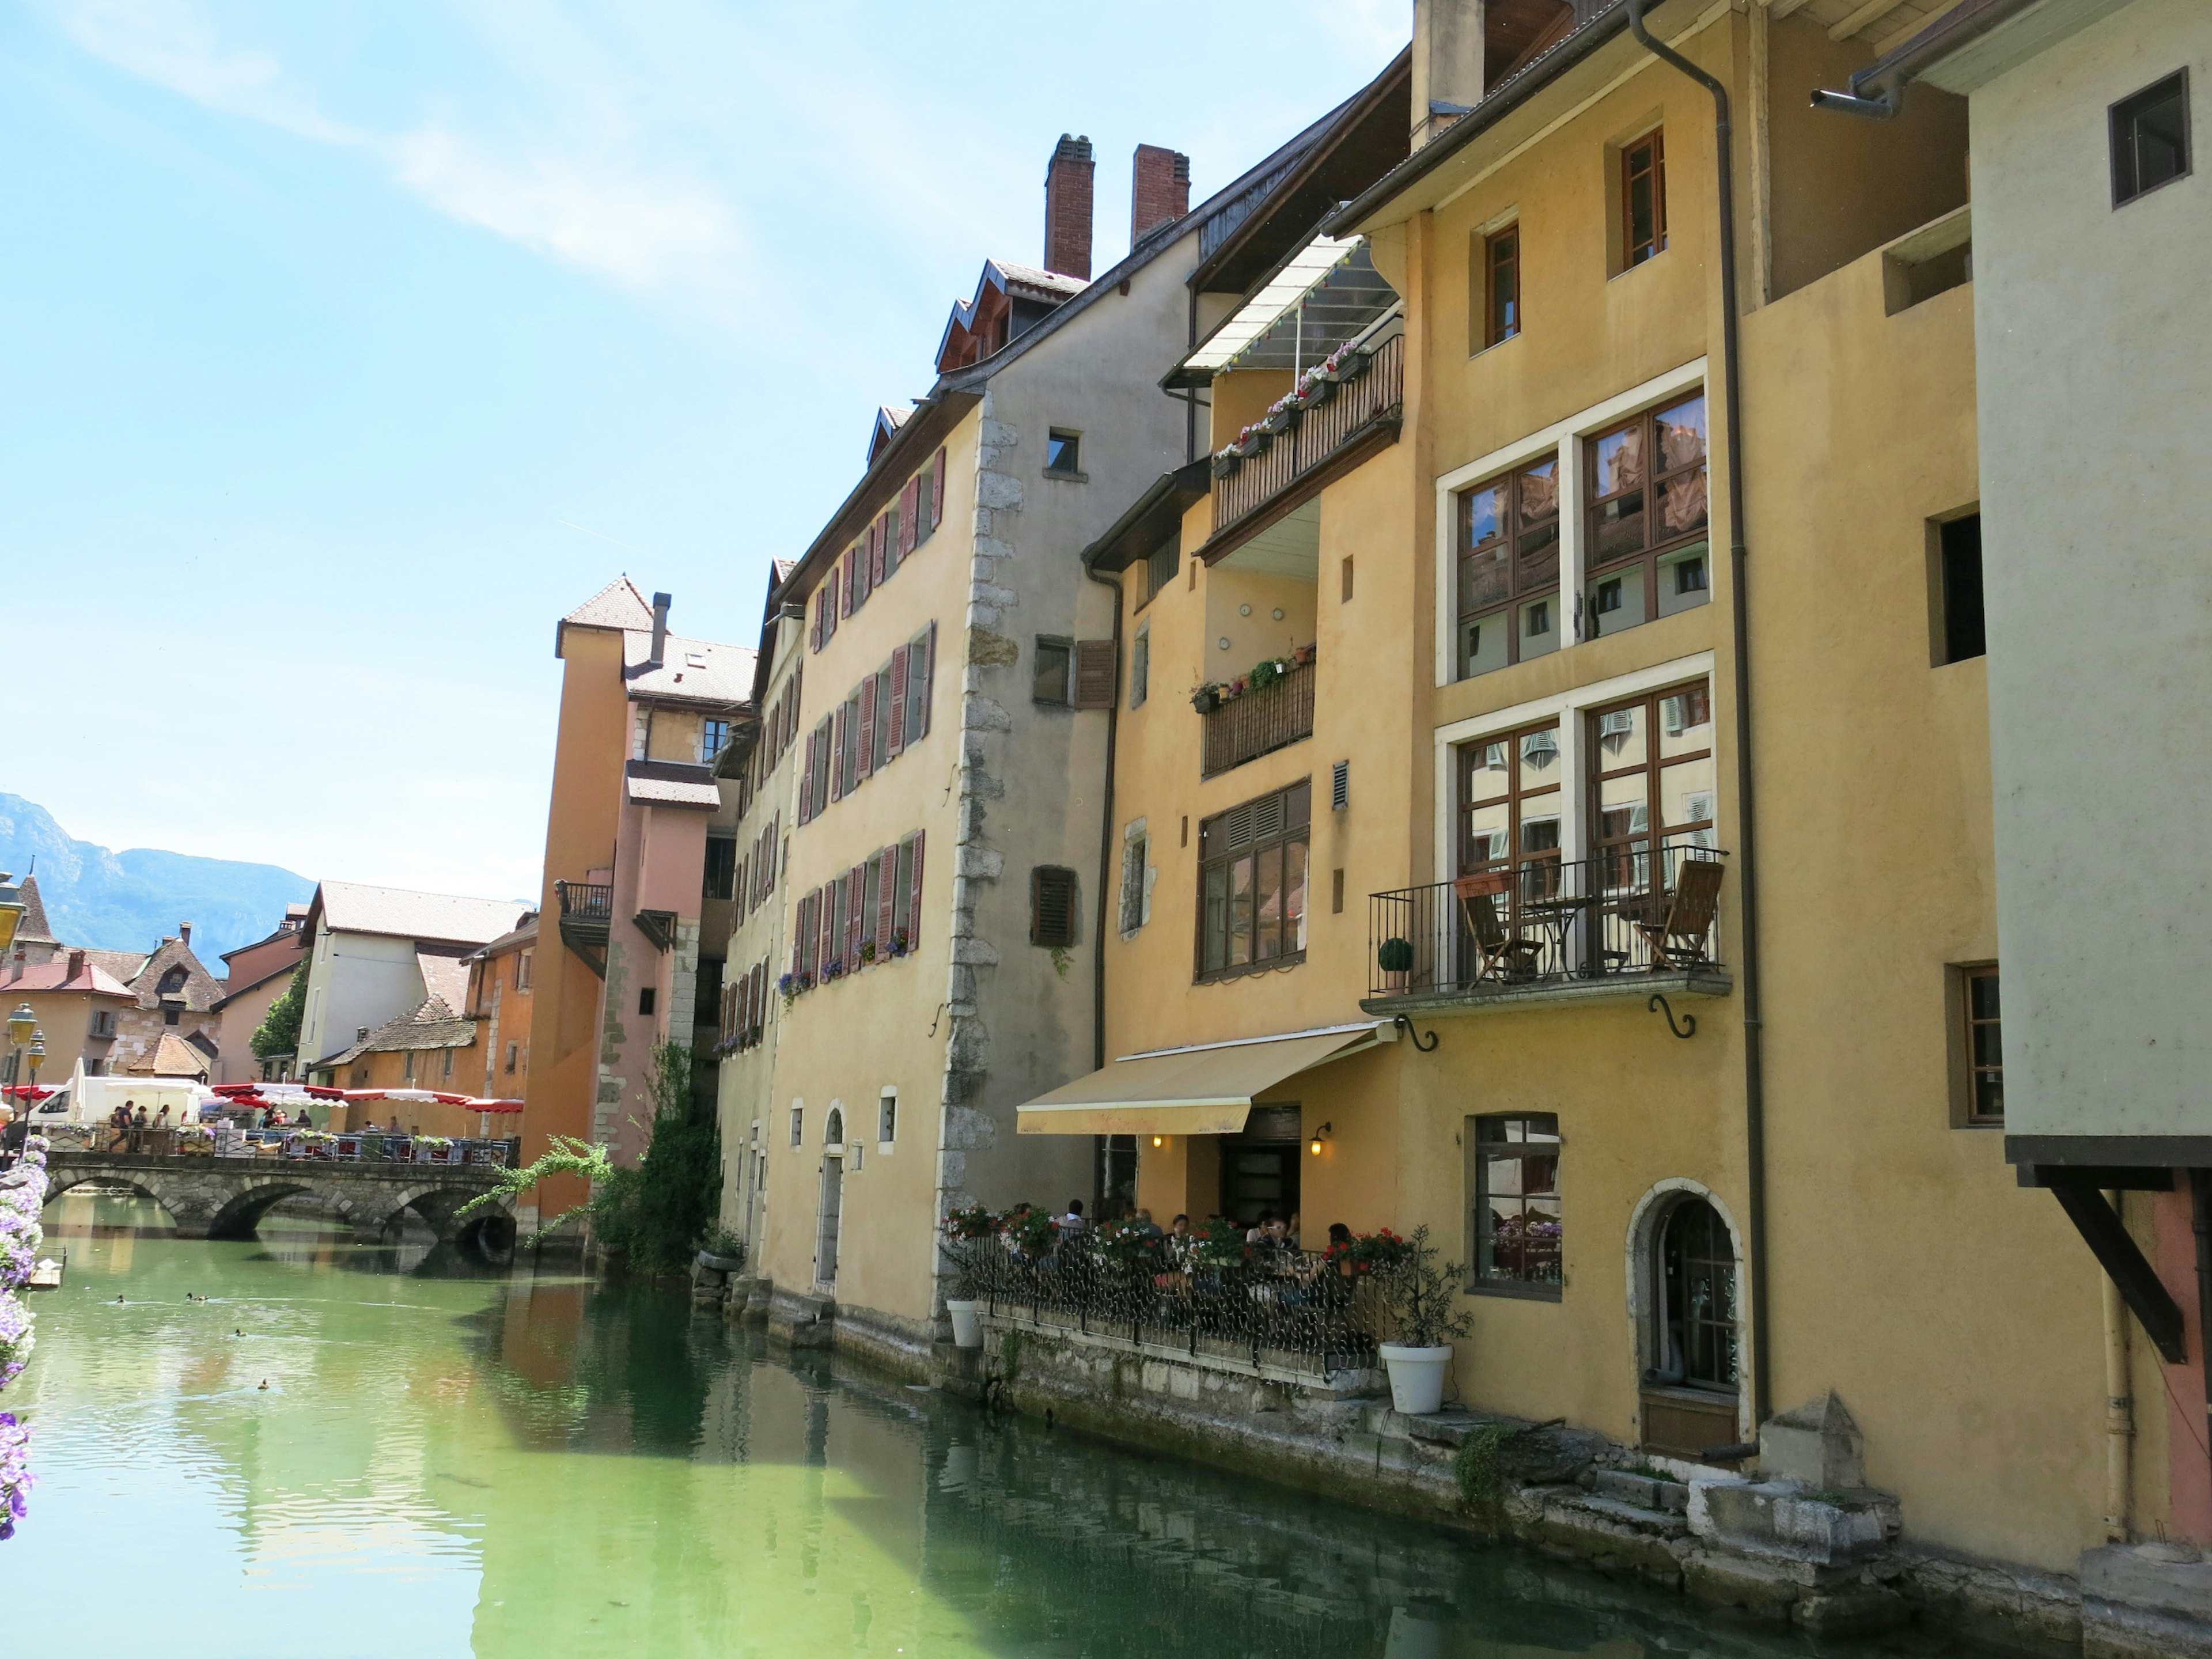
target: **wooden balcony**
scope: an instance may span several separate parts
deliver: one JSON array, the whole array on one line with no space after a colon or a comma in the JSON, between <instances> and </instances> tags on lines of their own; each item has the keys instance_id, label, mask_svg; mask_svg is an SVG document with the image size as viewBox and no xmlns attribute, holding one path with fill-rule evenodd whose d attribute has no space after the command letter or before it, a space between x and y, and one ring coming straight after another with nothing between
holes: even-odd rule
<instances>
[{"instance_id":1,"label":"wooden balcony","mask_svg":"<svg viewBox=\"0 0 2212 1659\"><path fill-rule=\"evenodd\" d=\"M612 884L590 884L560 880L555 884L560 907L559 930L565 945L604 979L612 911Z\"/></svg>"},{"instance_id":2,"label":"wooden balcony","mask_svg":"<svg viewBox=\"0 0 2212 1659\"><path fill-rule=\"evenodd\" d=\"M1213 540L1218 540L1328 463L1371 439L1383 441L1395 433L1403 399L1403 335L1394 335L1375 344L1354 373L1326 386L1320 400L1274 416L1285 428L1267 439L1258 453L1241 455L1226 449L1215 456Z\"/></svg>"},{"instance_id":3,"label":"wooden balcony","mask_svg":"<svg viewBox=\"0 0 2212 1659\"><path fill-rule=\"evenodd\" d=\"M1247 692L1201 714L1204 722L1202 775L1208 778L1312 735L1315 708L1315 664L1308 662L1292 665L1284 676L1264 688Z\"/></svg>"}]
</instances>

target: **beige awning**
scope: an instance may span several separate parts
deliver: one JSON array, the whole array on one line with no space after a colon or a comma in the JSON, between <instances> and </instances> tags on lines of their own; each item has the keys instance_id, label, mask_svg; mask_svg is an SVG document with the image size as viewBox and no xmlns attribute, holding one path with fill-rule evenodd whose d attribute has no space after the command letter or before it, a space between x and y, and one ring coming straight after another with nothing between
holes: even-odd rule
<instances>
[{"instance_id":1,"label":"beige awning","mask_svg":"<svg viewBox=\"0 0 2212 1659\"><path fill-rule=\"evenodd\" d=\"M1395 1028L1380 1021L1130 1055L1020 1106L1018 1129L1023 1134L1233 1133L1242 1131L1255 1096L1303 1072L1395 1038Z\"/></svg>"}]
</instances>

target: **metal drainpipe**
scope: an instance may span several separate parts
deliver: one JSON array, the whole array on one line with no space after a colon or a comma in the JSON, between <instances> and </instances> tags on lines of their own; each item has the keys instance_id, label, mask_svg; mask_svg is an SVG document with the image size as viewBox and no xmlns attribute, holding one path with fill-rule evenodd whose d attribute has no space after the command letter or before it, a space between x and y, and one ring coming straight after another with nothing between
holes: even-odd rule
<instances>
[{"instance_id":1,"label":"metal drainpipe","mask_svg":"<svg viewBox=\"0 0 2212 1659\"><path fill-rule=\"evenodd\" d=\"M1110 869L1114 820L1115 753L1121 689L1119 674L1123 633L1122 613L1126 599L1120 577L1103 576L1087 560L1082 567L1087 577L1111 589L1114 598L1113 646L1115 658L1115 696L1109 706L1102 812L1101 851L1094 943L1094 1071L1105 1066L1105 963L1107 928L1111 888Z\"/></svg>"},{"instance_id":2,"label":"metal drainpipe","mask_svg":"<svg viewBox=\"0 0 2212 1659\"><path fill-rule=\"evenodd\" d=\"M2105 1532L2109 1543L2129 1542L2131 1500L2131 1450L2134 1428L2130 1378L2129 1316L2116 1281L2100 1269L2106 1397L2106 1449ZM2104 1194L2116 1216L2124 1217L2124 1193L2115 1190Z\"/></svg>"},{"instance_id":3,"label":"metal drainpipe","mask_svg":"<svg viewBox=\"0 0 2212 1659\"><path fill-rule=\"evenodd\" d=\"M1733 611L1736 769L1741 822L1736 863L1742 921L1741 979L1746 1077L1745 1131L1747 1166L1747 1221L1752 1314L1753 1418L1763 1423L1771 1410L1771 1346L1768 1318L1763 1028L1757 899L1756 834L1741 433L1736 243L1733 197L1732 125L1729 95L1723 82L1650 33L1643 16L1647 0L1625 0L1632 34L1653 55L1705 88L1714 99L1723 317L1724 406Z\"/></svg>"},{"instance_id":4,"label":"metal drainpipe","mask_svg":"<svg viewBox=\"0 0 2212 1659\"><path fill-rule=\"evenodd\" d=\"M2212 1353L2206 1349L2206 1333L2212 1333L2212 1170L2198 1168L2188 1171L2192 1202L2192 1223L2195 1237L2199 1311L2198 1362L2203 1375L2208 1431L2212 1431ZM2212 1443L2212 1433L2208 1433L2208 1443Z\"/></svg>"}]
</instances>

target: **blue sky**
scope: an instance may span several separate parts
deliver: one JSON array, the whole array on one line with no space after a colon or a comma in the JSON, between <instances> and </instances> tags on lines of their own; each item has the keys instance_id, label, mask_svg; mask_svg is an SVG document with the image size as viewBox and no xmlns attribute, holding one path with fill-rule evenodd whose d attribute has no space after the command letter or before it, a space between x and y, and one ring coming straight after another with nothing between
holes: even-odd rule
<instances>
[{"instance_id":1,"label":"blue sky","mask_svg":"<svg viewBox=\"0 0 2212 1659\"><path fill-rule=\"evenodd\" d=\"M872 409L922 393L946 310L988 255L1039 258L1043 162L1062 130L1097 145L1097 270L1127 249L1129 152L1141 140L1188 152L1201 198L1369 78L1405 39L1408 0L1121 0L1112 7L529 0L21 0L0 12L0 148L7 156L9 257L0 264L0 534L7 603L3 787L41 803L80 838L279 863L309 875L491 894L536 893L557 681L553 621L621 571L674 594L680 632L745 641L756 636L769 559L801 550L858 473Z\"/></svg>"}]
</instances>

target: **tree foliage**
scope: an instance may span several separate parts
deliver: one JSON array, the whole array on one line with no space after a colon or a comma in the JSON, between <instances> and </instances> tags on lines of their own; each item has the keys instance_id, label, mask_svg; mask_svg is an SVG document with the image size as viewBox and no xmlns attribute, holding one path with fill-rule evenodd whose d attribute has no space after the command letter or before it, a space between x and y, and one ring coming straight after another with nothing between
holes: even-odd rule
<instances>
[{"instance_id":1,"label":"tree foliage","mask_svg":"<svg viewBox=\"0 0 2212 1659\"><path fill-rule=\"evenodd\" d=\"M250 1036L249 1047L258 1060L297 1054L303 1014L307 975L304 963L295 969L286 989L270 1006L261 1025Z\"/></svg>"}]
</instances>

